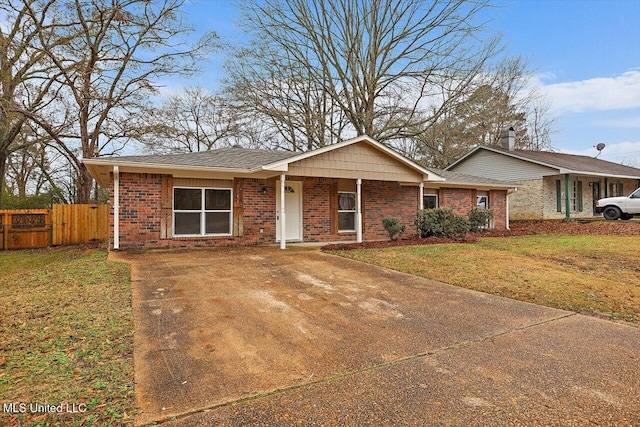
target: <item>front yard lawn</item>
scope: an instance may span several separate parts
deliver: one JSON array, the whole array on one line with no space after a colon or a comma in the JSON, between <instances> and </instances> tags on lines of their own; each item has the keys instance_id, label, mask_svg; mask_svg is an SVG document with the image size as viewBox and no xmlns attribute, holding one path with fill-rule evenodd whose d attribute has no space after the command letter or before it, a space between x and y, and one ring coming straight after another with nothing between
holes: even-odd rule
<instances>
[{"instance_id":1,"label":"front yard lawn","mask_svg":"<svg viewBox=\"0 0 640 427\"><path fill-rule=\"evenodd\" d=\"M40 426L53 425L115 425L132 424L135 407L133 395L133 323L128 265L108 262L106 252L97 249L66 248L51 250L0 252L0 389L0 425ZM52 412L61 409L63 413Z\"/></svg>"},{"instance_id":2,"label":"front yard lawn","mask_svg":"<svg viewBox=\"0 0 640 427\"><path fill-rule=\"evenodd\" d=\"M367 249L333 252L341 256L366 262L471 289L566 310L624 320L636 324L640 324L640 239L636 237L570 235L537 235L505 238L481 238L476 244L450 244L419 246L409 246L381 249Z\"/></svg>"}]
</instances>

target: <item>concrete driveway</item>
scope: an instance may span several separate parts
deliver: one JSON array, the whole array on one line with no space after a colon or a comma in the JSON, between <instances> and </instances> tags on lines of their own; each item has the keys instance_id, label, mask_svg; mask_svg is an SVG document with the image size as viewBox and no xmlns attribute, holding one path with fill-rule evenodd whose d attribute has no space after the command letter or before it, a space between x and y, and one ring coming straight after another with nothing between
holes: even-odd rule
<instances>
[{"instance_id":1,"label":"concrete driveway","mask_svg":"<svg viewBox=\"0 0 640 427\"><path fill-rule=\"evenodd\" d=\"M320 253L317 249L293 248L286 251L261 247L169 252L119 253L116 258L132 263L133 299L135 319L134 354L138 424L158 422L168 425L529 425L637 425L640 415L640 329L472 291Z\"/></svg>"}]
</instances>

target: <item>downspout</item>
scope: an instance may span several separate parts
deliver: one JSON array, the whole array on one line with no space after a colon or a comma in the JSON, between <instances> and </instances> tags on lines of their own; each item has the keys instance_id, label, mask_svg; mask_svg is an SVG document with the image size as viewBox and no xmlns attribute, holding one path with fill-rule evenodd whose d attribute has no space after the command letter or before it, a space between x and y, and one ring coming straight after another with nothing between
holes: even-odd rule
<instances>
[{"instance_id":1,"label":"downspout","mask_svg":"<svg viewBox=\"0 0 640 427\"><path fill-rule=\"evenodd\" d=\"M114 203L113 207L114 213L114 233L113 250L118 252L119 248L119 167L115 165L113 169L114 181Z\"/></svg>"},{"instance_id":2,"label":"downspout","mask_svg":"<svg viewBox=\"0 0 640 427\"><path fill-rule=\"evenodd\" d=\"M571 207L570 204L570 194L569 192L570 178L569 174L565 174L565 219L566 221L570 221L571 217L570 212Z\"/></svg>"},{"instance_id":3,"label":"downspout","mask_svg":"<svg viewBox=\"0 0 640 427\"><path fill-rule=\"evenodd\" d=\"M356 182L357 198L356 212L357 230L357 242L361 244L363 237L362 222L361 199L361 195L362 179L358 178Z\"/></svg>"},{"instance_id":4,"label":"downspout","mask_svg":"<svg viewBox=\"0 0 640 427\"><path fill-rule=\"evenodd\" d=\"M424 182L420 182L419 187L419 202L418 207L419 205L419 210L423 210L424 208Z\"/></svg>"},{"instance_id":5,"label":"downspout","mask_svg":"<svg viewBox=\"0 0 640 427\"><path fill-rule=\"evenodd\" d=\"M281 174L280 181L280 226L280 249L286 249L286 238L285 240L286 232L285 209L285 178L286 178L285 174Z\"/></svg>"},{"instance_id":6,"label":"downspout","mask_svg":"<svg viewBox=\"0 0 640 427\"><path fill-rule=\"evenodd\" d=\"M505 224L506 230L510 230L510 220L509 201L509 197L511 193L508 190L506 193L506 212L505 214L506 218ZM517 189L513 191L517 191Z\"/></svg>"}]
</instances>

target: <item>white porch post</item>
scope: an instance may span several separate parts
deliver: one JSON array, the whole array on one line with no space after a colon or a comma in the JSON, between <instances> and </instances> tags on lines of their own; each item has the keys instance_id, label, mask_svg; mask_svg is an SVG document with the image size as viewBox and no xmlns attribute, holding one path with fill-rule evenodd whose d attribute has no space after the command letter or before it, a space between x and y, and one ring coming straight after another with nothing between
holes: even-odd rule
<instances>
[{"instance_id":1,"label":"white porch post","mask_svg":"<svg viewBox=\"0 0 640 427\"><path fill-rule=\"evenodd\" d=\"M506 214L505 212L506 220L506 229L509 230L510 230L510 223L509 204L509 191L507 191L506 194Z\"/></svg>"},{"instance_id":2,"label":"white porch post","mask_svg":"<svg viewBox=\"0 0 640 427\"><path fill-rule=\"evenodd\" d=\"M418 205L420 210L423 210L424 208L424 183L422 182L420 182L419 187L419 203Z\"/></svg>"},{"instance_id":3,"label":"white porch post","mask_svg":"<svg viewBox=\"0 0 640 427\"><path fill-rule=\"evenodd\" d=\"M118 252L119 248L119 167L115 165L113 169L114 181L114 203L113 207L114 213L114 231L113 250Z\"/></svg>"},{"instance_id":4,"label":"white porch post","mask_svg":"<svg viewBox=\"0 0 640 427\"><path fill-rule=\"evenodd\" d=\"M286 249L286 232L285 209L285 181L286 175L281 173L280 180L280 249Z\"/></svg>"},{"instance_id":5,"label":"white porch post","mask_svg":"<svg viewBox=\"0 0 640 427\"><path fill-rule=\"evenodd\" d=\"M356 203L357 201L356 210L356 218L357 242L361 244L363 237L362 222L361 199L361 195L362 179L358 178L356 184L356 194L357 198Z\"/></svg>"}]
</instances>

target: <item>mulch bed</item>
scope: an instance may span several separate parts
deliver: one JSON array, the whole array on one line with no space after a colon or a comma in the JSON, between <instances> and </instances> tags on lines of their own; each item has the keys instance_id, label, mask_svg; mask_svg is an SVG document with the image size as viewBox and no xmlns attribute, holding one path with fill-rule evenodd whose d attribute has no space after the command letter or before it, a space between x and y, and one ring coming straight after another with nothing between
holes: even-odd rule
<instances>
[{"instance_id":1,"label":"mulch bed","mask_svg":"<svg viewBox=\"0 0 640 427\"><path fill-rule=\"evenodd\" d=\"M469 233L466 237L446 238L440 238L436 237L422 238L411 236L392 241L372 241L360 243L340 243L323 246L321 250L330 251L338 251L347 250L396 247L401 246L424 245L450 243L475 243L479 237L504 237L549 234L580 235L601 235L640 236L640 221L619 221L611 222L607 221L585 222L568 222L556 220L547 220L545 221L522 221L512 222L509 230L487 230L476 233Z\"/></svg>"}]
</instances>

